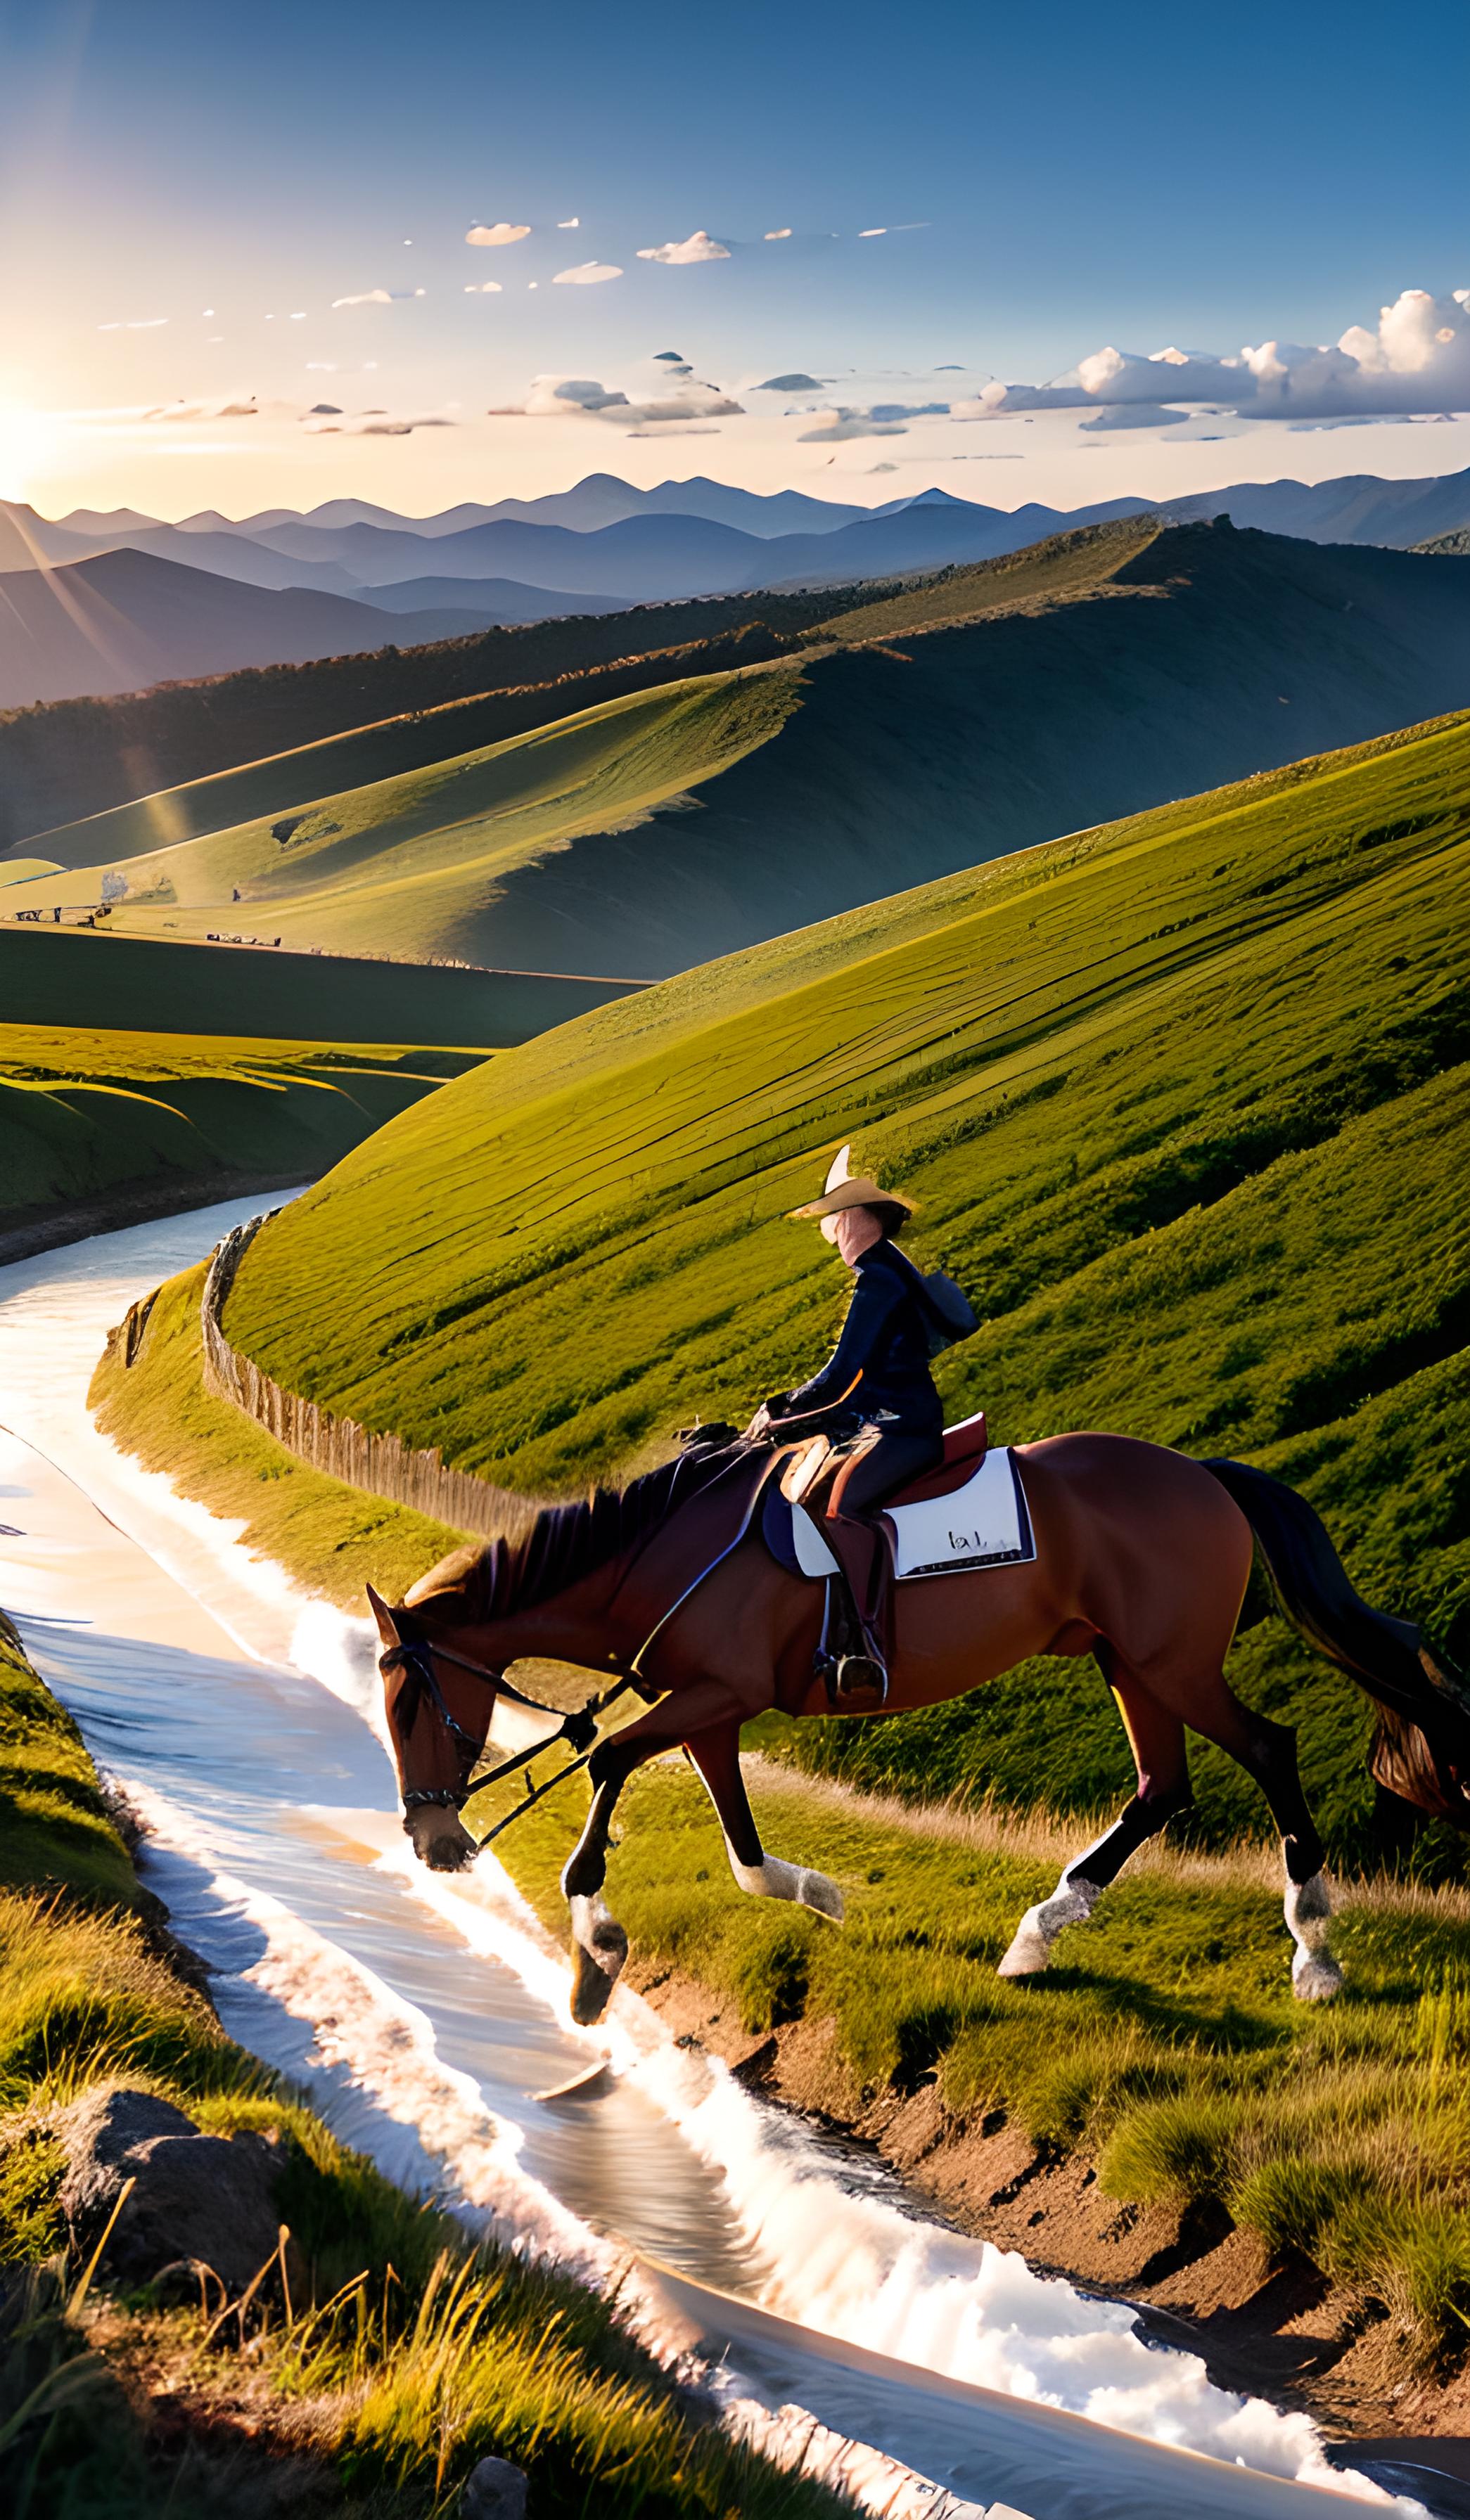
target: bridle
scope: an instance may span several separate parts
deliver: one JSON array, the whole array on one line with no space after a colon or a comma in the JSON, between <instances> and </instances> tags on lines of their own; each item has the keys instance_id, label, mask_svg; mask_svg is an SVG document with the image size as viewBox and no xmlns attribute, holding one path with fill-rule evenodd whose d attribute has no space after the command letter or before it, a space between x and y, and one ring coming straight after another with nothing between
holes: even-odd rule
<instances>
[{"instance_id":1,"label":"bridle","mask_svg":"<svg viewBox=\"0 0 1470 2520\"><path fill-rule=\"evenodd\" d=\"M699 1572L659 1618L620 1680L580 1707L563 1713L556 1731L528 1750L516 1752L473 1783L461 1787L408 1788L401 1795L406 1827L414 1810L433 1806L461 1812L469 1801L518 1768L525 1770L527 1789L523 1799L479 1841L485 1845L589 1761L596 1748L599 1717L630 1688L650 1703L662 1692L643 1676L640 1667L646 1654L698 1588L734 1551L749 1528L763 1482L762 1473L735 1537ZM377 1658L380 1676L400 1665L413 1688L412 1701L403 1708L403 1731L411 1730L424 1695L463 1756L466 1778L482 1752L486 1735L477 1737L450 1713L433 1666L436 1656L464 1669L520 1706L552 1718L558 1711L525 1694L500 1672L424 1636L401 1637ZM538 1786L531 1778L528 1761L564 1739L576 1755ZM774 1451L767 1471L775 1464Z\"/></svg>"},{"instance_id":2,"label":"bridle","mask_svg":"<svg viewBox=\"0 0 1470 2520\"><path fill-rule=\"evenodd\" d=\"M523 1749L475 1781L462 1787L406 1788L401 1796L406 1821L417 1808L436 1807L461 1811L469 1801L518 1768L527 1770L527 1791L521 1802L488 1831L482 1843L487 1843L566 1778L587 1765L596 1743L599 1717L617 1698L638 1683L627 1676L581 1707L563 1712L558 1728L529 1753ZM550 1717L559 1712L527 1695L507 1680L504 1674L425 1637L410 1637L382 1652L377 1660L380 1676L398 1665L413 1688L412 1701L403 1711L404 1733L410 1731L424 1695L463 1756L466 1777L482 1752L486 1735L477 1736L454 1717L444 1698L433 1664L436 1656L464 1669L518 1705ZM532 1783L527 1759L564 1740L578 1754L538 1786Z\"/></svg>"}]
</instances>

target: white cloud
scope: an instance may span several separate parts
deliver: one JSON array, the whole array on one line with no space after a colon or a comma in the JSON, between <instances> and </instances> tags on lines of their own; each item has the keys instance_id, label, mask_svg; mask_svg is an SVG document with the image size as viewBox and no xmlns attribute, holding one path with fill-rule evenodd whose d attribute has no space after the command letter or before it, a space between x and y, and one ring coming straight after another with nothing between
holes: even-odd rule
<instances>
[{"instance_id":1,"label":"white cloud","mask_svg":"<svg viewBox=\"0 0 1470 2520\"><path fill-rule=\"evenodd\" d=\"M1135 404L1106 405L1080 425L1084 434L1164 428L1184 422L1190 416L1185 409L1162 404Z\"/></svg>"},{"instance_id":2,"label":"white cloud","mask_svg":"<svg viewBox=\"0 0 1470 2520\"><path fill-rule=\"evenodd\" d=\"M676 424L707 423L741 414L742 406L715 387L692 380L672 393L638 398L594 380L543 374L534 379L524 403L493 408L488 416L601 420L630 432Z\"/></svg>"},{"instance_id":3,"label":"white cloud","mask_svg":"<svg viewBox=\"0 0 1470 2520\"><path fill-rule=\"evenodd\" d=\"M387 304L392 302L390 292L378 287L370 291L344 296L331 302L334 309L341 307L374 303Z\"/></svg>"},{"instance_id":4,"label":"white cloud","mask_svg":"<svg viewBox=\"0 0 1470 2520\"><path fill-rule=\"evenodd\" d=\"M158 329L164 327L169 322L167 318L117 320L100 325L97 329L102 332L109 332L118 330L135 330Z\"/></svg>"},{"instance_id":5,"label":"white cloud","mask_svg":"<svg viewBox=\"0 0 1470 2520\"><path fill-rule=\"evenodd\" d=\"M764 232L763 241L780 241L791 238L793 231L788 227Z\"/></svg>"},{"instance_id":6,"label":"white cloud","mask_svg":"<svg viewBox=\"0 0 1470 2520\"><path fill-rule=\"evenodd\" d=\"M260 408L254 400L225 399L188 400L182 399L147 410L141 416L148 421L195 423L260 416ZM272 406L278 412L284 406Z\"/></svg>"},{"instance_id":7,"label":"white cloud","mask_svg":"<svg viewBox=\"0 0 1470 2520\"><path fill-rule=\"evenodd\" d=\"M382 437L404 437L421 428L446 428L456 425L453 420L441 414L416 414L398 417L380 410L373 410L346 417L327 417L336 407L320 405L306 416L309 433ZM317 422L317 414L325 416Z\"/></svg>"},{"instance_id":8,"label":"white cloud","mask_svg":"<svg viewBox=\"0 0 1470 2520\"><path fill-rule=\"evenodd\" d=\"M1381 310L1377 327L1351 326L1334 345L1299 345L1272 339L1226 356L1170 348L1145 356L1107 346L1084 357L1073 372L1043 386L989 383L972 403L954 406L955 419L972 420L1042 410L1220 404L1247 418L1308 422L1339 417L1392 416L1470 408L1470 289L1440 297L1422 290L1408 290Z\"/></svg>"},{"instance_id":9,"label":"white cloud","mask_svg":"<svg viewBox=\"0 0 1470 2520\"><path fill-rule=\"evenodd\" d=\"M557 223L558 229L563 231L579 229L579 217L574 217Z\"/></svg>"},{"instance_id":10,"label":"white cloud","mask_svg":"<svg viewBox=\"0 0 1470 2520\"><path fill-rule=\"evenodd\" d=\"M869 412L837 407L820 415L816 427L801 433L798 443L831 443L858 437L885 436L906 433L903 423L877 419Z\"/></svg>"},{"instance_id":11,"label":"white cloud","mask_svg":"<svg viewBox=\"0 0 1470 2520\"><path fill-rule=\"evenodd\" d=\"M486 280L481 284L464 284L464 293L503 293L503 285L496 280Z\"/></svg>"},{"instance_id":12,"label":"white cloud","mask_svg":"<svg viewBox=\"0 0 1470 2520\"><path fill-rule=\"evenodd\" d=\"M705 230L697 230L682 242L668 242L660 247L638 249L638 258L667 265L686 265L730 258L728 247L713 239Z\"/></svg>"},{"instance_id":13,"label":"white cloud","mask_svg":"<svg viewBox=\"0 0 1470 2520\"><path fill-rule=\"evenodd\" d=\"M878 227L858 232L859 239L875 238L886 235L890 232L886 227Z\"/></svg>"},{"instance_id":14,"label":"white cloud","mask_svg":"<svg viewBox=\"0 0 1470 2520\"><path fill-rule=\"evenodd\" d=\"M612 281L622 276L622 267L591 260L578 266L574 266L554 275L554 283L565 285L593 286Z\"/></svg>"},{"instance_id":15,"label":"white cloud","mask_svg":"<svg viewBox=\"0 0 1470 2520\"><path fill-rule=\"evenodd\" d=\"M466 232L465 243L482 248L494 248L508 246L522 241L531 233L529 226L501 221L492 225L477 224L471 226Z\"/></svg>"}]
</instances>

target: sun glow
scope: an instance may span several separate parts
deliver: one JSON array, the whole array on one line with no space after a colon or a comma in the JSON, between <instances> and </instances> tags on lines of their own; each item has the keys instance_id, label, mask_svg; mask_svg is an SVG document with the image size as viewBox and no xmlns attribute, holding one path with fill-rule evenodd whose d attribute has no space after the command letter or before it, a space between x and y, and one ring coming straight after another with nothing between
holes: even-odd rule
<instances>
[{"instance_id":1,"label":"sun glow","mask_svg":"<svg viewBox=\"0 0 1470 2520\"><path fill-rule=\"evenodd\" d=\"M21 405L0 402L0 499L25 500L34 477L42 469L52 441L52 428L44 415Z\"/></svg>"}]
</instances>

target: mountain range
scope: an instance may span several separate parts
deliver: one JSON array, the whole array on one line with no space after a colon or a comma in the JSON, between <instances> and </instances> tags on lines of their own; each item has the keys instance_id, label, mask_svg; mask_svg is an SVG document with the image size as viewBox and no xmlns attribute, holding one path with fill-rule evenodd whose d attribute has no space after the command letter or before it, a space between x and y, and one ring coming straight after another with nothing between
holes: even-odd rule
<instances>
[{"instance_id":1,"label":"mountain range","mask_svg":"<svg viewBox=\"0 0 1470 2520\"><path fill-rule=\"evenodd\" d=\"M547 499L461 506L422 520L346 499L302 514L278 508L237 521L206 511L174 526L128 510L46 519L27 508L0 503L0 705L130 690L155 681L452 638L488 627L715 595L827 586L918 573L998 558L1059 531L1149 513L1153 503L1131 496L1066 513L1033 502L1009 512L933 490L868 511L788 490L765 497L700 478L644 491L600 473ZM1181 523L1227 516L1233 523L1310 541L1408 548L1470 526L1470 472L1407 482L1354 475L1322 483L1237 484L1171 503L1167 513Z\"/></svg>"}]
</instances>

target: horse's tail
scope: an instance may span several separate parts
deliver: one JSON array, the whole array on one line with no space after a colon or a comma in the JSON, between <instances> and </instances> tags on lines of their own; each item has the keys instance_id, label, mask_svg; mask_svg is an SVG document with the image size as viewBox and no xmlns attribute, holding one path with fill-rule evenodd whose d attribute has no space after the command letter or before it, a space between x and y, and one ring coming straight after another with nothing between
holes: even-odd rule
<instances>
[{"instance_id":1,"label":"horse's tail","mask_svg":"<svg viewBox=\"0 0 1470 2520\"><path fill-rule=\"evenodd\" d=\"M1379 1721L1369 1754L1369 1771L1381 1786L1420 1810L1470 1830L1470 1688L1461 1675L1432 1655L1417 1625L1375 1610L1356 1593L1318 1514L1296 1490L1263 1472L1225 1458L1203 1462L1243 1512L1254 1534L1283 1614L1310 1645L1356 1681L1377 1705Z\"/></svg>"}]
</instances>

